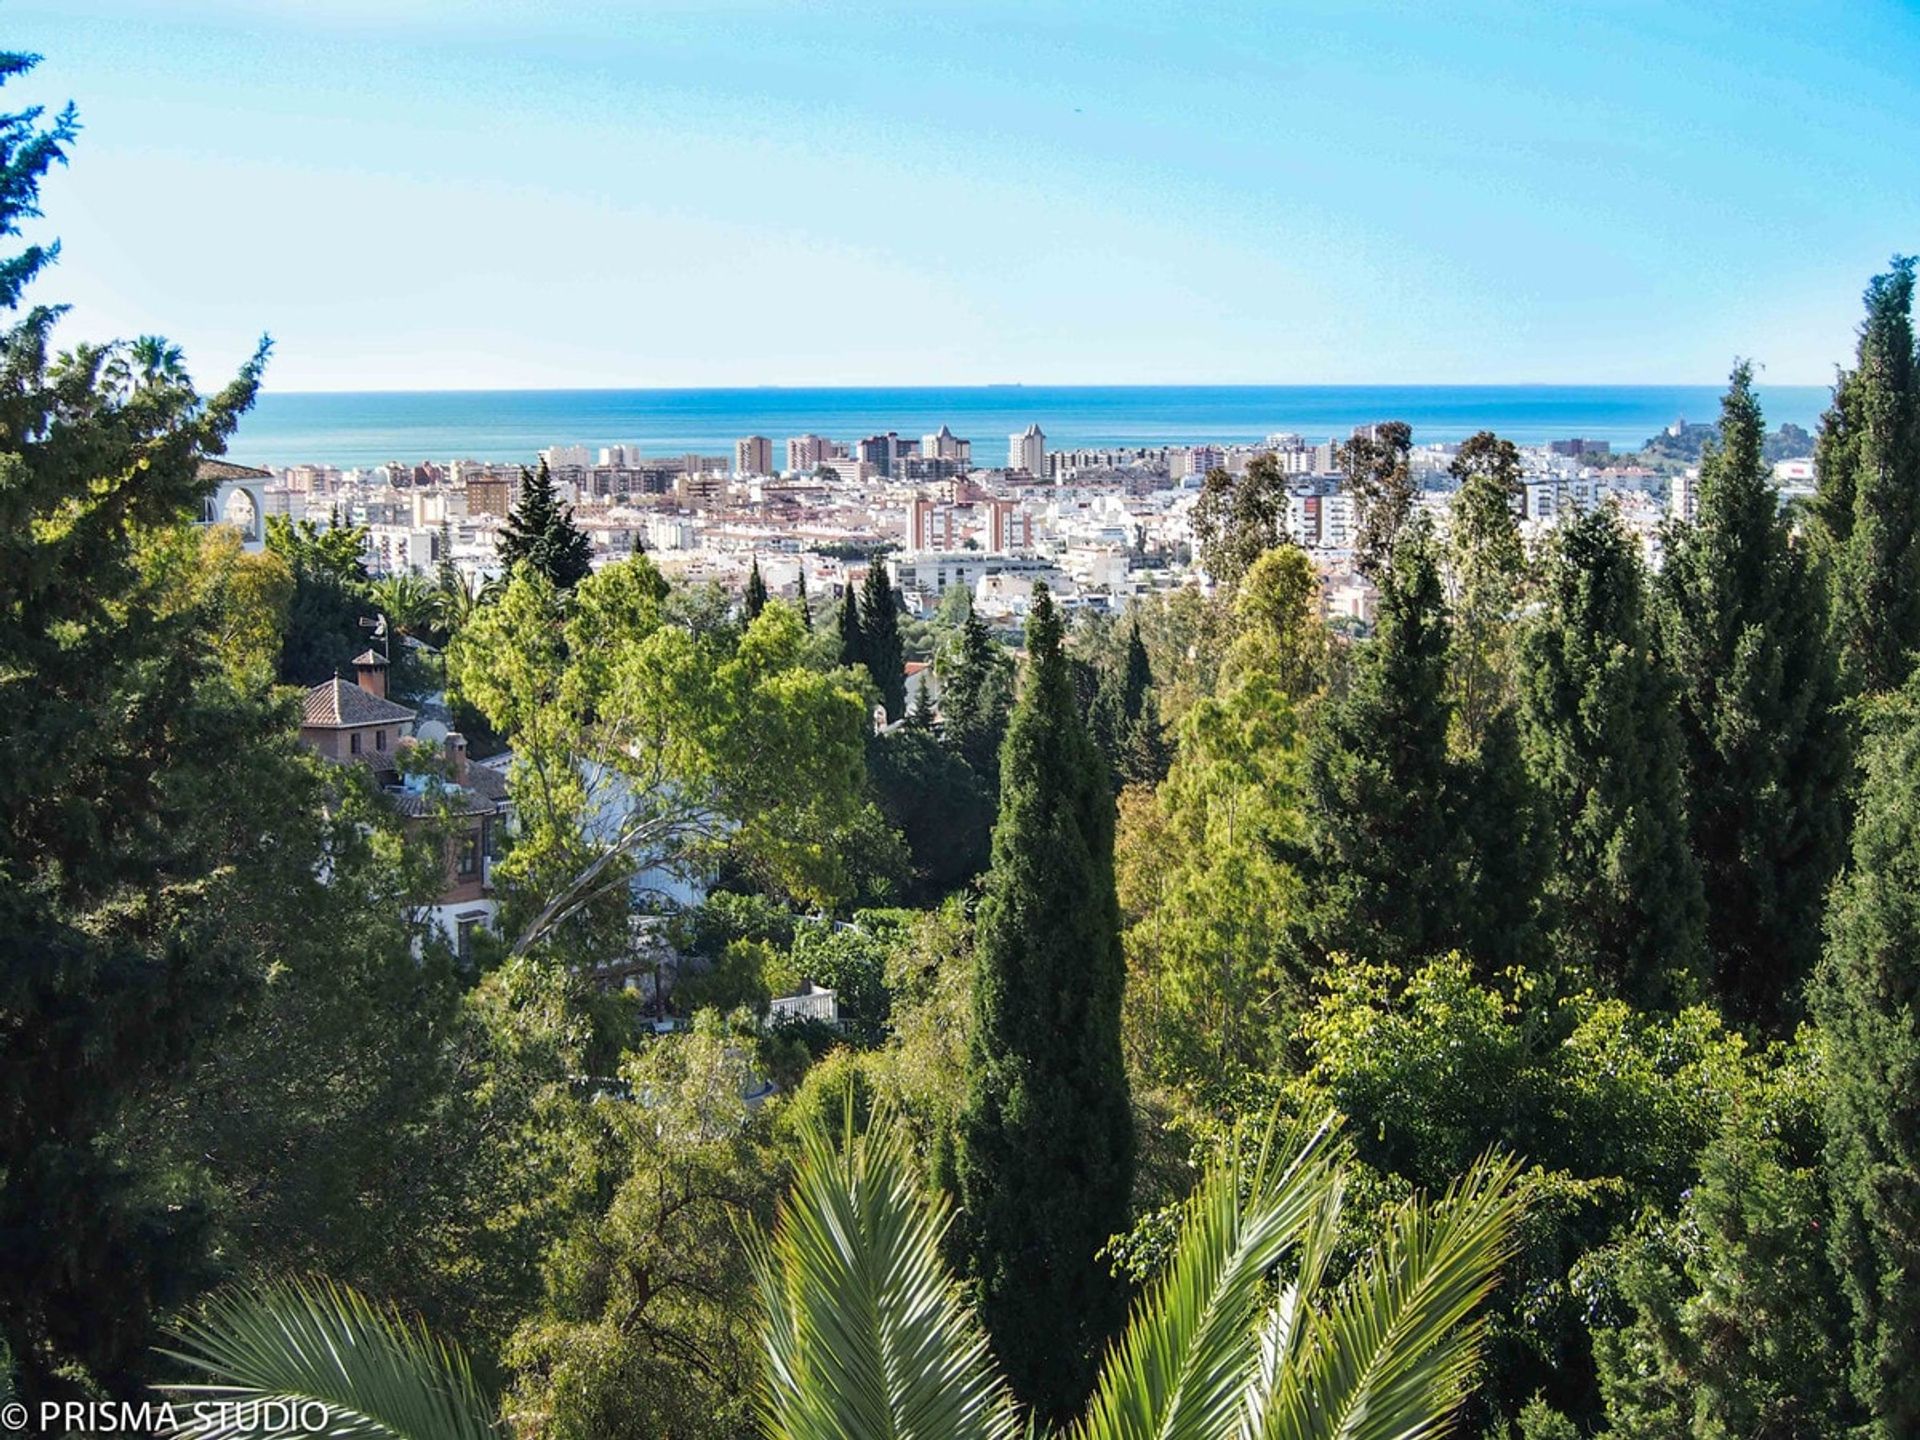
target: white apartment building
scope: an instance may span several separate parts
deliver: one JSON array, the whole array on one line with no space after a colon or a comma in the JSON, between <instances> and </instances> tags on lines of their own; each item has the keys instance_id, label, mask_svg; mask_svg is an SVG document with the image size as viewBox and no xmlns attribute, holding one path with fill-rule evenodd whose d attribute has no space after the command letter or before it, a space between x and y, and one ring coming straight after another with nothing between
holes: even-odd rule
<instances>
[{"instance_id":1,"label":"white apartment building","mask_svg":"<svg viewBox=\"0 0 1920 1440\"><path fill-rule=\"evenodd\" d=\"M971 442L954 436L949 427L943 424L937 433L924 436L921 443L921 455L928 459L955 461L965 465L971 463Z\"/></svg>"},{"instance_id":2,"label":"white apartment building","mask_svg":"<svg viewBox=\"0 0 1920 1440\"><path fill-rule=\"evenodd\" d=\"M1036 422L1029 425L1025 431L1009 436L1008 469L1025 472L1037 478L1047 476L1046 437Z\"/></svg>"},{"instance_id":3,"label":"white apartment building","mask_svg":"<svg viewBox=\"0 0 1920 1440\"><path fill-rule=\"evenodd\" d=\"M593 459L588 447L582 444L548 446L539 452L540 457L547 465L550 471L558 472L564 469L588 470L592 467Z\"/></svg>"}]
</instances>

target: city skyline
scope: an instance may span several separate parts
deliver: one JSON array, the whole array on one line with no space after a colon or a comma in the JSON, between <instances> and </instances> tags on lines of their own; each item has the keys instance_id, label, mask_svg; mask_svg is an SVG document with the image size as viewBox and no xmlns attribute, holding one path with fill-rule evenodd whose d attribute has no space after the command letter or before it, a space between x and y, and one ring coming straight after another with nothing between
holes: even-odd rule
<instances>
[{"instance_id":1,"label":"city skyline","mask_svg":"<svg viewBox=\"0 0 1920 1440\"><path fill-rule=\"evenodd\" d=\"M73 305L67 337L168 331L206 378L231 370L263 329L278 342L268 385L276 391L763 384L1719 382L1735 354L1755 356L1773 384L1823 383L1852 346L1849 294L1920 228L1920 200L1902 172L1920 137L1920 21L1903 5L1538 8L1487 3L1442 15L1373 5L1186 11L1120 6L1073 18L1051 7L648 7L416 4L403 12L346 0L276 14L226 0L184 6L101 0L87 16L35 0L9 7L10 44L47 55L20 98L79 105L84 126L70 167L49 177L47 234L66 245L46 292Z\"/></svg>"}]
</instances>

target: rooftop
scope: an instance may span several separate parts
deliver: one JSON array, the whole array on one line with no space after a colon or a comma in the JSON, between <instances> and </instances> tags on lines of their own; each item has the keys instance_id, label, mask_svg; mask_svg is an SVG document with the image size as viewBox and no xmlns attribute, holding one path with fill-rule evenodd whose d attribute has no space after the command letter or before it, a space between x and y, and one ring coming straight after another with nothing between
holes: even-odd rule
<instances>
[{"instance_id":1,"label":"rooftop","mask_svg":"<svg viewBox=\"0 0 1920 1440\"><path fill-rule=\"evenodd\" d=\"M416 711L374 695L356 684L336 678L309 689L303 701L301 723L304 728L347 728L370 724L413 721Z\"/></svg>"}]
</instances>

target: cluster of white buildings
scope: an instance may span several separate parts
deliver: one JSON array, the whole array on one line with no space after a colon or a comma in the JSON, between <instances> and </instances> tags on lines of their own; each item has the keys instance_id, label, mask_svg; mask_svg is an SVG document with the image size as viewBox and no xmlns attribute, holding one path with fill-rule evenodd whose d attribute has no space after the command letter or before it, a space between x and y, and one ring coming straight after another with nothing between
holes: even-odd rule
<instances>
[{"instance_id":1,"label":"cluster of white buildings","mask_svg":"<svg viewBox=\"0 0 1920 1440\"><path fill-rule=\"evenodd\" d=\"M1350 570L1358 516L1339 464L1339 442L1277 432L1260 442L1050 449L1043 429L1035 423L1008 437L1004 466L976 462L974 444L946 427L915 440L890 431L846 442L814 434L740 437L729 455L644 455L640 444L555 444L539 453L599 559L609 563L645 550L674 578L738 589L755 562L774 592L821 597L859 577L872 555L883 554L911 609L930 611L953 586L965 586L986 615L1018 619L1042 579L1070 604L1117 608L1144 592L1210 582L1195 562L1190 518L1204 477L1217 469L1238 475L1266 456L1286 478L1285 534L1315 556L1326 577L1330 609L1366 616L1369 598ZM520 466L462 460L346 470L304 463L224 485L218 500L236 524L275 513L366 526L368 564L375 573L430 572L448 564L474 580L496 573L498 534L521 489ZM1608 459L1604 443L1575 439L1525 449L1517 514L1532 535L1600 503L1614 503L1657 561L1660 525L1668 513L1690 518L1698 477L1595 464ZM1451 499L1454 444L1422 444L1411 453L1422 500L1444 528ZM1781 465L1783 494L1811 487L1808 461Z\"/></svg>"}]
</instances>

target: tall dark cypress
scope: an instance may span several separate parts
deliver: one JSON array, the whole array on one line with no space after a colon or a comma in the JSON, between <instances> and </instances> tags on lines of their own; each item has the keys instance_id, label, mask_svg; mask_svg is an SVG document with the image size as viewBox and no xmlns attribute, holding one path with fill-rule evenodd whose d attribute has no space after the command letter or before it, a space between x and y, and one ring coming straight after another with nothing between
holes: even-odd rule
<instances>
[{"instance_id":1,"label":"tall dark cypress","mask_svg":"<svg viewBox=\"0 0 1920 1440\"><path fill-rule=\"evenodd\" d=\"M849 580L843 587L838 623L839 637L839 663L849 668L864 666L866 659L866 647L859 605L853 584Z\"/></svg>"},{"instance_id":2,"label":"tall dark cypress","mask_svg":"<svg viewBox=\"0 0 1920 1440\"><path fill-rule=\"evenodd\" d=\"M743 594L742 609L744 617L749 623L758 617L765 609L769 596L756 556L753 560Z\"/></svg>"},{"instance_id":3,"label":"tall dark cypress","mask_svg":"<svg viewBox=\"0 0 1920 1440\"><path fill-rule=\"evenodd\" d=\"M1854 691L1876 692L1898 688L1908 674L1913 653L1920 645L1920 373L1911 314L1915 260L1897 256L1888 272L1874 278L1865 294L1866 316L1860 331L1855 369L1841 375L1815 447L1818 491L1813 509L1816 530L1830 567L1833 627L1845 683Z\"/></svg>"},{"instance_id":4,"label":"tall dark cypress","mask_svg":"<svg viewBox=\"0 0 1920 1440\"><path fill-rule=\"evenodd\" d=\"M1834 893L1826 955L1813 988L1813 1008L1825 1039L1827 1079L1827 1179L1835 1210L1830 1249L1854 1314L1853 1381L1857 1396L1875 1419L1869 1433L1884 1440L1920 1434L1920 1369L1913 1350L1920 1331L1920 678L1910 678L1902 692L1882 699L1869 714L1858 818L1853 829L1851 866Z\"/></svg>"},{"instance_id":5,"label":"tall dark cypress","mask_svg":"<svg viewBox=\"0 0 1920 1440\"><path fill-rule=\"evenodd\" d=\"M811 633L813 627L813 619L805 574L805 567L803 563L799 568L797 578L796 601L804 627Z\"/></svg>"},{"instance_id":6,"label":"tall dark cypress","mask_svg":"<svg viewBox=\"0 0 1920 1440\"><path fill-rule=\"evenodd\" d=\"M1453 775L1448 749L1447 661L1450 635L1431 536L1418 524L1399 540L1390 563L1381 573L1376 634L1361 648L1351 688L1328 711L1308 753L1309 860L1314 898L1307 917L1308 936L1321 952L1343 951L1368 960L1409 966L1459 943L1458 838L1454 829Z\"/></svg>"},{"instance_id":7,"label":"tall dark cypress","mask_svg":"<svg viewBox=\"0 0 1920 1440\"><path fill-rule=\"evenodd\" d=\"M973 994L975 1021L966 1099L958 1121L952 1178L961 1207L957 1243L964 1272L974 1281L996 1352L1022 1400L1056 1422L1076 1413L1091 1388L1099 1353L1123 1317L1125 1294L1097 1253L1126 1224L1133 1160L1129 1094L1119 1035L1124 969L1112 864L1114 808L1102 762L1077 709L1057 611L1043 586L1037 586L1027 632L1030 667L1002 751L1000 809L978 928Z\"/></svg>"},{"instance_id":8,"label":"tall dark cypress","mask_svg":"<svg viewBox=\"0 0 1920 1440\"><path fill-rule=\"evenodd\" d=\"M504 525L497 547L500 558L509 569L523 561L538 570L558 589L569 589L591 573L591 543L573 522L571 509L559 503L547 463L543 458L535 472L522 468L521 494Z\"/></svg>"},{"instance_id":9,"label":"tall dark cypress","mask_svg":"<svg viewBox=\"0 0 1920 1440\"><path fill-rule=\"evenodd\" d=\"M1689 784L1692 847L1701 867L1715 991L1734 1019L1777 1031L1787 1028L1800 1009L1802 989L1817 960L1824 895L1844 846L1845 727L1837 713L1837 673L1827 634L1824 598L1804 550L1794 543L1762 452L1764 427L1749 364L1736 365L1723 406L1719 443L1702 461L1697 521L1673 531L1659 585L1664 652L1680 687L1680 715Z\"/></svg>"},{"instance_id":10,"label":"tall dark cypress","mask_svg":"<svg viewBox=\"0 0 1920 1440\"><path fill-rule=\"evenodd\" d=\"M1697 997L1705 971L1704 908L1699 873L1688 840L1684 763L1673 678L1657 660L1639 553L1608 506L1579 517L1559 533L1545 576L1547 609L1521 643L1520 680L1523 744L1554 849L1548 887L1553 947L1578 983L1593 983L1644 1008L1671 1007Z\"/></svg>"},{"instance_id":11,"label":"tall dark cypress","mask_svg":"<svg viewBox=\"0 0 1920 1440\"><path fill-rule=\"evenodd\" d=\"M903 718L906 709L904 647L900 629L898 598L881 559L876 557L868 569L861 596L864 649L863 660L881 694L889 722Z\"/></svg>"}]
</instances>

